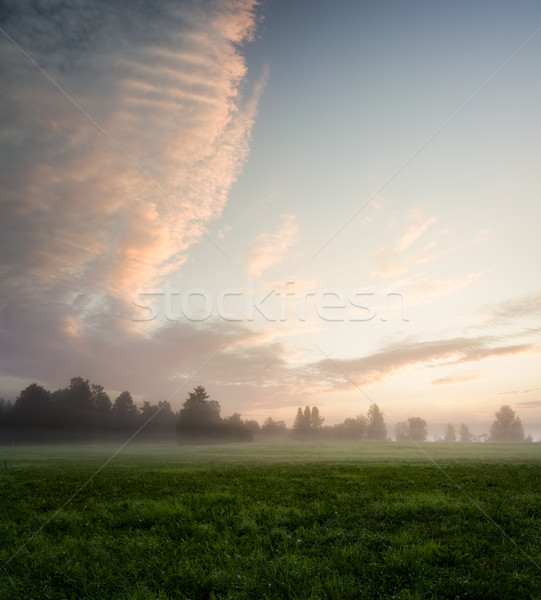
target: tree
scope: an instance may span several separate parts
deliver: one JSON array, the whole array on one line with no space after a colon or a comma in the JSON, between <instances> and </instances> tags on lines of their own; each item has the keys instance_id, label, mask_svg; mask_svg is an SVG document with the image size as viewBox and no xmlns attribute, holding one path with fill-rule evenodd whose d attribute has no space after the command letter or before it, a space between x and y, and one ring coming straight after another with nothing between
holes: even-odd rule
<instances>
[{"instance_id":1,"label":"tree","mask_svg":"<svg viewBox=\"0 0 541 600\"><path fill-rule=\"evenodd\" d=\"M460 442L470 442L473 440L473 436L470 431L467 425L463 423L462 423L459 429L459 436Z\"/></svg>"},{"instance_id":2,"label":"tree","mask_svg":"<svg viewBox=\"0 0 541 600\"><path fill-rule=\"evenodd\" d=\"M367 428L367 420L364 415L360 415L356 418L346 418L344 422L336 427L338 434L342 437L348 440L358 441L365 440Z\"/></svg>"},{"instance_id":3,"label":"tree","mask_svg":"<svg viewBox=\"0 0 541 600\"><path fill-rule=\"evenodd\" d=\"M179 417L176 426L177 433L186 437L210 437L212 438L217 436L219 432L221 421L221 408L219 402L210 399L203 386L197 386L189 395L179 413Z\"/></svg>"},{"instance_id":4,"label":"tree","mask_svg":"<svg viewBox=\"0 0 541 600\"><path fill-rule=\"evenodd\" d=\"M306 427L309 431L312 428L311 413L310 407L307 405L304 410L304 421L306 425Z\"/></svg>"},{"instance_id":5,"label":"tree","mask_svg":"<svg viewBox=\"0 0 541 600\"><path fill-rule=\"evenodd\" d=\"M140 410L139 419L139 423L144 426L141 432L142 436L169 436L174 434L174 414L168 401L161 401L154 405L146 400Z\"/></svg>"},{"instance_id":6,"label":"tree","mask_svg":"<svg viewBox=\"0 0 541 600\"><path fill-rule=\"evenodd\" d=\"M133 431L137 424L137 419L139 411L133 400L133 399L129 391L123 391L114 401L111 414L111 419L112 427L118 431Z\"/></svg>"},{"instance_id":7,"label":"tree","mask_svg":"<svg viewBox=\"0 0 541 600\"><path fill-rule=\"evenodd\" d=\"M221 436L228 440L237 441L250 441L253 439L253 435L249 428L246 426L239 413L234 413L234 414L223 419L220 430Z\"/></svg>"},{"instance_id":8,"label":"tree","mask_svg":"<svg viewBox=\"0 0 541 600\"><path fill-rule=\"evenodd\" d=\"M68 399L73 409L80 414L87 415L93 410L92 393L89 381L79 377L73 377L70 381L70 385L68 389Z\"/></svg>"},{"instance_id":9,"label":"tree","mask_svg":"<svg viewBox=\"0 0 541 600\"><path fill-rule=\"evenodd\" d=\"M137 407L134 402L130 392L124 390L115 400L113 404L112 411L115 416L119 419L129 419L136 416L139 412Z\"/></svg>"},{"instance_id":10,"label":"tree","mask_svg":"<svg viewBox=\"0 0 541 600\"><path fill-rule=\"evenodd\" d=\"M247 429L252 433L252 435L259 433L261 430L261 428L258 422L254 419L246 419L248 420L244 420L244 424Z\"/></svg>"},{"instance_id":11,"label":"tree","mask_svg":"<svg viewBox=\"0 0 541 600\"><path fill-rule=\"evenodd\" d=\"M384 421L383 414L376 404L371 404L367 414L367 422L366 436L368 440L375 441L382 441L386 439L387 433L387 429Z\"/></svg>"},{"instance_id":12,"label":"tree","mask_svg":"<svg viewBox=\"0 0 541 600\"><path fill-rule=\"evenodd\" d=\"M79 377L73 377L70 381L70 385L66 388L60 389L55 391L52 396L54 410L58 419L58 427L65 430L69 437L76 437L81 442L93 425L93 410L92 393L89 381Z\"/></svg>"},{"instance_id":13,"label":"tree","mask_svg":"<svg viewBox=\"0 0 541 600\"><path fill-rule=\"evenodd\" d=\"M301 407L298 408L296 416L294 421L293 428L295 432L301 435L306 434L310 431L311 419L311 415L309 407L307 406L304 411Z\"/></svg>"},{"instance_id":14,"label":"tree","mask_svg":"<svg viewBox=\"0 0 541 600\"><path fill-rule=\"evenodd\" d=\"M516 415L514 410L508 405L502 405L499 411L495 415L496 418L491 427L490 434L490 441L504 442L524 441L525 437L521 419Z\"/></svg>"},{"instance_id":15,"label":"tree","mask_svg":"<svg viewBox=\"0 0 541 600\"><path fill-rule=\"evenodd\" d=\"M412 417L408 419L408 434L410 439L414 441L419 441L423 442L426 441L427 435L427 422L420 417Z\"/></svg>"},{"instance_id":16,"label":"tree","mask_svg":"<svg viewBox=\"0 0 541 600\"><path fill-rule=\"evenodd\" d=\"M417 442L422 441L426 441L427 435L427 422L420 417L412 417L405 421L397 423L395 427L395 437L397 441L413 441Z\"/></svg>"},{"instance_id":17,"label":"tree","mask_svg":"<svg viewBox=\"0 0 541 600\"><path fill-rule=\"evenodd\" d=\"M111 412L112 407L112 403L109 396L105 391L103 385L92 384L90 388L91 394L91 400L93 407L95 411L101 414L107 414Z\"/></svg>"},{"instance_id":18,"label":"tree","mask_svg":"<svg viewBox=\"0 0 541 600\"><path fill-rule=\"evenodd\" d=\"M315 430L320 430L325 419L321 416L319 410L317 406L313 406L311 410L310 419L311 428Z\"/></svg>"},{"instance_id":19,"label":"tree","mask_svg":"<svg viewBox=\"0 0 541 600\"><path fill-rule=\"evenodd\" d=\"M447 442L456 442L457 438L454 426L452 424L448 423L446 428L446 432L444 440Z\"/></svg>"},{"instance_id":20,"label":"tree","mask_svg":"<svg viewBox=\"0 0 541 600\"><path fill-rule=\"evenodd\" d=\"M285 433L286 429L286 424L284 420L275 421L272 417L268 416L261 427L261 433L268 435L277 435Z\"/></svg>"},{"instance_id":21,"label":"tree","mask_svg":"<svg viewBox=\"0 0 541 600\"><path fill-rule=\"evenodd\" d=\"M51 393L38 384L33 383L20 392L13 407L13 416L15 424L23 428L28 427L32 428L45 426L51 423Z\"/></svg>"},{"instance_id":22,"label":"tree","mask_svg":"<svg viewBox=\"0 0 541 600\"><path fill-rule=\"evenodd\" d=\"M397 441L407 441L409 438L409 426L407 421L403 421L396 424L395 429L395 437Z\"/></svg>"}]
</instances>

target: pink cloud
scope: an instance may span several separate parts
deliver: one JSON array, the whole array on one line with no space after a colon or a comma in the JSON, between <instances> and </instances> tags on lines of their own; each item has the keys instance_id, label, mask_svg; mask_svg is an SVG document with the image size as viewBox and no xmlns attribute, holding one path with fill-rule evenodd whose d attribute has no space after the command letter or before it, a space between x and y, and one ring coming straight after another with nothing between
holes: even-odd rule
<instances>
[{"instance_id":1,"label":"pink cloud","mask_svg":"<svg viewBox=\"0 0 541 600\"><path fill-rule=\"evenodd\" d=\"M263 233L256 237L252 252L252 256L248 265L248 274L252 276L259 276L265 271L285 259L288 251L298 241L299 231L295 215L282 215L282 221L280 227L275 231Z\"/></svg>"}]
</instances>

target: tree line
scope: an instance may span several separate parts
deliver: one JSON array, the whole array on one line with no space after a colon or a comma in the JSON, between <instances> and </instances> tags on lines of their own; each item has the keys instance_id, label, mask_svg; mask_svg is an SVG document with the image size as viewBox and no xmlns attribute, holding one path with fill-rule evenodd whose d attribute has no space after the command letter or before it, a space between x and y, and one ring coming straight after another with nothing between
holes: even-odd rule
<instances>
[{"instance_id":1,"label":"tree line","mask_svg":"<svg viewBox=\"0 0 541 600\"><path fill-rule=\"evenodd\" d=\"M285 422L268 417L261 426L256 420L243 419L239 413L222 418L220 402L210 398L203 386L198 386L189 394L180 410L175 413L167 400L152 404L147 401L137 407L129 391L122 391L113 401L101 385L93 384L80 377L73 377L68 387L51 392L35 383L22 390L13 404L0 398L0 443L29 442L107 441L136 434L142 440L175 439L189 443L197 441L251 441L256 436L268 439L286 439L311 440L320 439L354 441L390 441L383 413L376 404L372 404L366 413L331 426L326 426L317 406L298 407L292 429L288 429ZM504 404L496 414L489 433L477 437L478 441L531 441L531 436L526 437L521 421L510 406ZM394 438L398 441L426 442L428 433L426 420L420 417L411 417L394 426ZM453 424L448 424L443 442L472 442L475 438L463 422L457 432Z\"/></svg>"}]
</instances>

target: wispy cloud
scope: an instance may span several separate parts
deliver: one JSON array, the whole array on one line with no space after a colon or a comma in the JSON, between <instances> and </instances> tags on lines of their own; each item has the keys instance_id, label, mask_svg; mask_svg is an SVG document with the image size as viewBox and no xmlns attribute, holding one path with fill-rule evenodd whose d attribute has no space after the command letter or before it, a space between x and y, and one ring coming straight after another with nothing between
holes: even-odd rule
<instances>
[{"instance_id":1,"label":"wispy cloud","mask_svg":"<svg viewBox=\"0 0 541 600\"><path fill-rule=\"evenodd\" d=\"M294 215L284 214L282 220L280 227L274 231L260 234L255 241L252 252L252 256L248 265L248 274L251 276L260 276L262 273L285 259L289 250L298 241L299 233L299 229Z\"/></svg>"},{"instance_id":2,"label":"wispy cloud","mask_svg":"<svg viewBox=\"0 0 541 600\"><path fill-rule=\"evenodd\" d=\"M503 392L499 392L499 395L517 395L528 394L537 392L541 392L541 388L531 388L533 389L517 390L507 391Z\"/></svg>"},{"instance_id":3,"label":"wispy cloud","mask_svg":"<svg viewBox=\"0 0 541 600\"><path fill-rule=\"evenodd\" d=\"M412 338L388 345L378 352L363 357L348 359L324 359L307 365L301 369L304 377L308 379L316 379L320 382L322 389L330 390L339 389L352 389L352 380L358 385L370 385L378 382L403 370L414 368L426 368L475 362L488 358L505 356L535 351L534 344L508 344L500 338L489 336L480 336L476 338L459 337L429 341L423 341Z\"/></svg>"},{"instance_id":4,"label":"wispy cloud","mask_svg":"<svg viewBox=\"0 0 541 600\"><path fill-rule=\"evenodd\" d=\"M508 323L517 319L534 318L538 320L541 315L541 293L535 292L526 296L502 302L496 305L486 307L482 310L487 316L489 322Z\"/></svg>"},{"instance_id":5,"label":"wispy cloud","mask_svg":"<svg viewBox=\"0 0 541 600\"><path fill-rule=\"evenodd\" d=\"M252 38L256 22L256 0L213 0L203 3L166 0L158 4L90 0L73 9L66 3L8 2L10 9L1 11L2 27L105 132L106 136L5 37L0 35L0 53L3 69L3 125L0 136L3 151L0 172L3 182L0 254L5 259L0 269L0 372L59 384L74 373L85 374L113 388L128 376L134 392L151 393L157 381L169 381L177 375L204 362L220 343L228 343L245 334L218 326L215 331L185 325L147 333L135 331L130 300L137 290L152 286L186 262L190 248L207 234L207 224L221 215L231 189L246 159L258 101L267 77L266 71L251 90L244 85L247 69L241 46ZM247 372L257 373L255 353Z\"/></svg>"},{"instance_id":6,"label":"wispy cloud","mask_svg":"<svg viewBox=\"0 0 541 600\"><path fill-rule=\"evenodd\" d=\"M459 383L468 382L479 378L485 371L479 370L470 370L451 374L450 375L431 381L432 385L443 385Z\"/></svg>"},{"instance_id":7,"label":"wispy cloud","mask_svg":"<svg viewBox=\"0 0 541 600\"><path fill-rule=\"evenodd\" d=\"M457 290L463 289L476 281L482 276L483 272L471 272L459 277L448 279L444 279L430 278L425 276L413 277L402 280L397 284L402 288L408 290L408 301L413 304L422 304L430 301L435 298Z\"/></svg>"},{"instance_id":8,"label":"wispy cloud","mask_svg":"<svg viewBox=\"0 0 541 600\"><path fill-rule=\"evenodd\" d=\"M133 290L183 263L188 248L202 238L206 223L222 214L228 192L245 160L260 89L251 98L243 99L239 89L247 67L238 46L253 35L255 1L210 2L204 5L164 1L159 11L129 2L109 3L93 0L77 11L36 2L14 3L2 26L102 127L121 149L121 153L3 37L0 43L8 74L3 87L5 117L10 126L3 129L1 142L6 151L1 167L5 188L0 240L2 255L12 257L3 270L4 289L14 285L58 287L70 283L73 291L130 297Z\"/></svg>"},{"instance_id":9,"label":"wispy cloud","mask_svg":"<svg viewBox=\"0 0 541 600\"><path fill-rule=\"evenodd\" d=\"M531 401L519 402L514 405L522 409L536 409L541 408L541 400L535 400Z\"/></svg>"},{"instance_id":10,"label":"wispy cloud","mask_svg":"<svg viewBox=\"0 0 541 600\"><path fill-rule=\"evenodd\" d=\"M85 334L85 319L90 327L130 313L123 305L136 292L184 264L190 247L202 239L208 223L222 214L229 191L246 159L250 134L265 76L247 96L241 93L247 67L240 46L252 37L256 21L254 0L211 1L205 4L161 1L159 11L145 3L89 1L74 10L63 4L33 2L10 2L10 11L2 11L2 27L106 132L108 139L4 37L0 35L0 54L4 63L3 100L4 126L0 134L3 153L0 170L3 182L0 255L9 259L0 268L2 343L9 347L26 334L27 323L49 321L75 338Z\"/></svg>"},{"instance_id":11,"label":"wispy cloud","mask_svg":"<svg viewBox=\"0 0 541 600\"><path fill-rule=\"evenodd\" d=\"M427 217L421 209L412 209L405 215L405 221L391 223L391 233L394 233L394 241L379 251L377 258L380 260L399 255L409 248L437 221L437 217Z\"/></svg>"}]
</instances>

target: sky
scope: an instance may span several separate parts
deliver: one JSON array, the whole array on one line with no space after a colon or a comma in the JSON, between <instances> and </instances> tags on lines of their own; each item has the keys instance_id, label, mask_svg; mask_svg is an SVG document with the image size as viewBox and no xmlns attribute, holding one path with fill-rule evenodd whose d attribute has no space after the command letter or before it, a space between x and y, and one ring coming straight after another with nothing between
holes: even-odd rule
<instances>
[{"instance_id":1,"label":"sky","mask_svg":"<svg viewBox=\"0 0 541 600\"><path fill-rule=\"evenodd\" d=\"M32 381L56 390L77 375L103 385L113 397L127 388L138 402L168 400L176 410L196 385L203 385L227 415L236 412L262 422L268 415L291 424L298 406L317 405L329 425L363 413L376 402L390 424L418 415L434 426L464 422L486 430L502 403L512 405L528 430L541 431L541 282L539 278L541 203L541 78L541 6L536 2L317 1L253 0L138 0L6 0L0 4L1 117L0 322L0 395L11 400Z\"/></svg>"}]
</instances>

